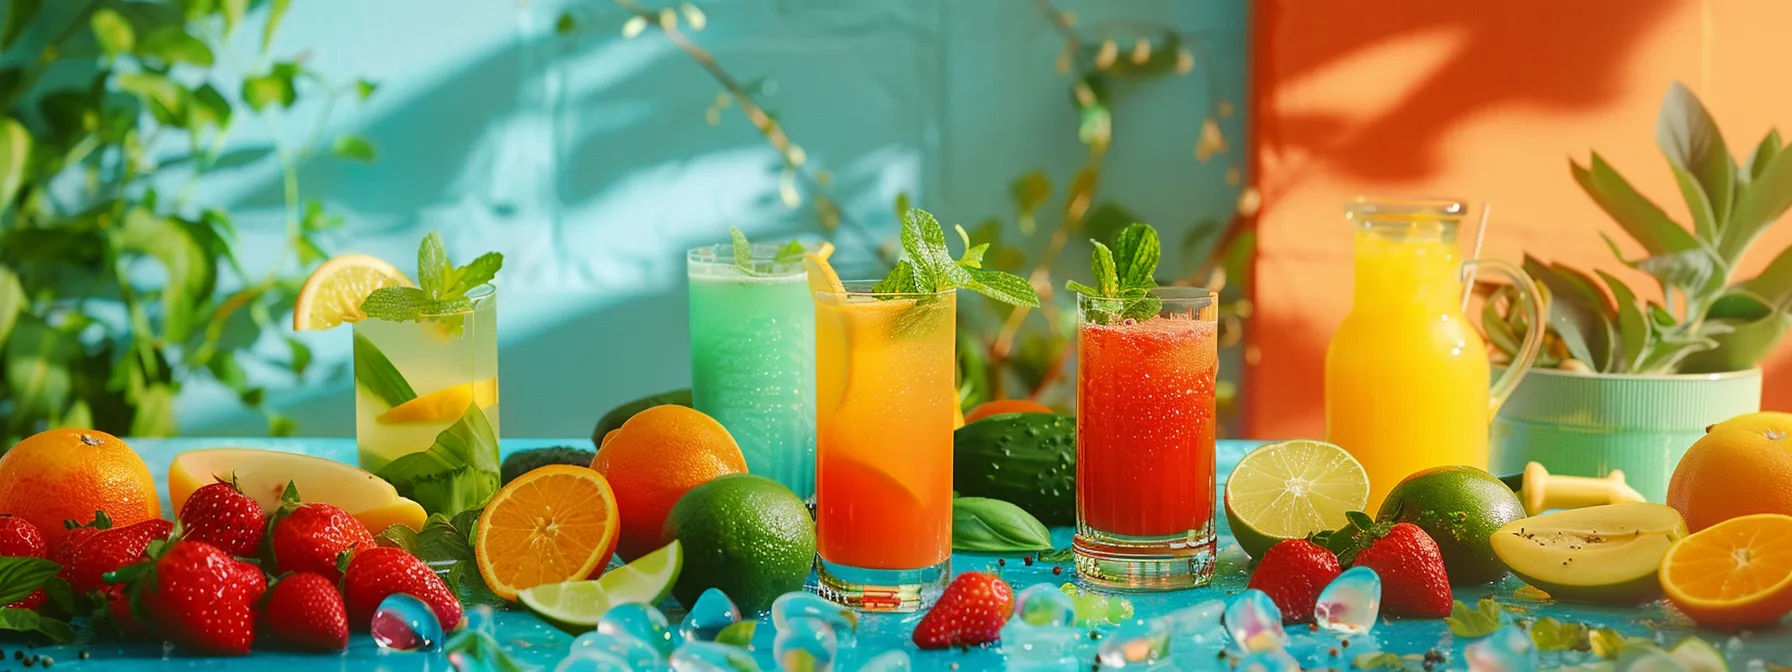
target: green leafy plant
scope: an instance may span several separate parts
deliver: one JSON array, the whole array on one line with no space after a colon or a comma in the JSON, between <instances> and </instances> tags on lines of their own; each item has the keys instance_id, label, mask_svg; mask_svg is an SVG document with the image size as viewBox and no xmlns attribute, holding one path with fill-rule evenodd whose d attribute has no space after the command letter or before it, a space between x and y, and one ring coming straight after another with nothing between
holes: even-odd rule
<instances>
[{"instance_id":1,"label":"green leafy plant","mask_svg":"<svg viewBox=\"0 0 1792 672\"><path fill-rule=\"evenodd\" d=\"M923 210L911 208L902 217L901 240L905 255L890 273L873 288L876 293L930 294L955 289L967 289L1009 305L1036 306L1040 303L1037 293L1024 279L1008 273L982 267L982 259L989 245L973 245L968 233L961 227L954 227L967 249L959 259L951 258L943 229L934 216Z\"/></svg>"},{"instance_id":2,"label":"green leafy plant","mask_svg":"<svg viewBox=\"0 0 1792 672\"><path fill-rule=\"evenodd\" d=\"M957 497L953 501L952 547L956 550L997 553L1048 550L1052 549L1049 529L1028 512L1009 502L981 497Z\"/></svg>"},{"instance_id":3,"label":"green leafy plant","mask_svg":"<svg viewBox=\"0 0 1792 672\"><path fill-rule=\"evenodd\" d=\"M737 227L730 227L730 233L734 263L740 269L751 275L761 274L763 270L755 264L753 248L746 235ZM791 240L776 251L771 266L773 270L788 265L801 263L806 250L801 241Z\"/></svg>"},{"instance_id":4,"label":"green leafy plant","mask_svg":"<svg viewBox=\"0 0 1792 672\"><path fill-rule=\"evenodd\" d=\"M250 384L247 363L305 374L312 357L305 344L289 336L255 347L291 303L304 271L326 256L318 239L342 223L316 201L301 199L297 167L320 153L366 162L375 152L363 137L329 137L324 131L335 99L365 98L377 88L370 81L331 84L298 61L274 58L269 49L290 0L268 0L258 53L246 59L228 51L229 37L244 26L250 4L244 0L72 0L54 3L21 0L7 4L0 36L0 159L0 447L48 427L94 428L121 435L162 436L176 432L174 398L193 378L211 377L266 414L270 434L290 434L293 421L265 407L265 389ZM274 257L245 265L235 252L236 227L227 211L193 199L202 176L272 156L281 167L287 245ZM302 96L325 101L308 141L296 145L282 138L281 125L304 122L285 113ZM252 120L267 126L272 145L239 147L229 141L233 130Z\"/></svg>"},{"instance_id":5,"label":"green leafy plant","mask_svg":"<svg viewBox=\"0 0 1792 672\"><path fill-rule=\"evenodd\" d=\"M1605 240L1622 263L1653 278L1661 286L1661 303L1643 298L1612 273L1594 271L1598 277L1568 266L1527 257L1524 270L1538 281L1548 301L1546 345L1538 365L1621 374L1707 373L1751 369L1772 350L1792 324L1792 248L1782 250L1758 276L1740 281L1734 277L1752 243L1792 205L1792 157L1776 130L1770 130L1741 165L1733 159L1713 118L1695 95L1677 82L1669 88L1657 118L1657 138L1694 223L1689 228L1673 220L1594 152L1588 165L1570 163L1573 176L1587 194L1645 250L1647 257L1628 260L1609 235ZM1485 305L1482 321L1491 341L1510 358L1528 329L1511 288L1500 288Z\"/></svg>"},{"instance_id":6,"label":"green leafy plant","mask_svg":"<svg viewBox=\"0 0 1792 672\"><path fill-rule=\"evenodd\" d=\"M1161 252L1156 231L1147 224L1134 223L1119 232L1115 239L1116 251L1099 241L1092 240L1092 273L1098 286L1092 287L1073 280L1067 281L1067 288L1092 299L1093 313L1090 319L1103 324L1120 319L1146 319L1157 315L1162 310L1162 303L1148 293L1158 286L1154 276Z\"/></svg>"},{"instance_id":7,"label":"green leafy plant","mask_svg":"<svg viewBox=\"0 0 1792 672\"><path fill-rule=\"evenodd\" d=\"M418 287L400 286L382 287L372 292L363 302L361 309L370 317L394 322L430 320L447 326L454 335L464 326L464 315L474 309L474 301L467 296L469 292L490 282L502 268L503 258L501 253L487 252L466 265L456 266L449 258L439 233L432 231L420 243L418 255Z\"/></svg>"}]
</instances>

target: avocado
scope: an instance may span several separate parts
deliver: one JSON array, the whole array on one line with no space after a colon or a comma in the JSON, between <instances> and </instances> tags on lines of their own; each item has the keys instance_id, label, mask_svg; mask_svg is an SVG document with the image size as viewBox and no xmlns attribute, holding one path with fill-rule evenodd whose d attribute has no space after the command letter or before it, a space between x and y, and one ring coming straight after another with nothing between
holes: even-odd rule
<instances>
[{"instance_id":1,"label":"avocado","mask_svg":"<svg viewBox=\"0 0 1792 672\"><path fill-rule=\"evenodd\" d=\"M560 464L589 467L594 459L596 452L569 446L555 446L523 450L512 453L503 460L500 468L502 484L507 484L519 476L544 466Z\"/></svg>"},{"instance_id":2,"label":"avocado","mask_svg":"<svg viewBox=\"0 0 1792 672\"><path fill-rule=\"evenodd\" d=\"M637 413L652 407L663 405L675 405L692 407L693 403L691 390L687 388L655 394L621 404L602 416L592 434L592 442L601 447L604 438L610 431L618 428Z\"/></svg>"}]
</instances>

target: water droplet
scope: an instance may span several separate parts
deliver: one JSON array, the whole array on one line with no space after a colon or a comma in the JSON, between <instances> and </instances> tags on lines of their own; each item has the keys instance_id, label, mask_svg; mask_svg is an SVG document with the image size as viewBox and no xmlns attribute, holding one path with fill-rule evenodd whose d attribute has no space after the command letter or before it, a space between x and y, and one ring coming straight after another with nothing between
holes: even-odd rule
<instances>
[{"instance_id":1,"label":"water droplet","mask_svg":"<svg viewBox=\"0 0 1792 672\"><path fill-rule=\"evenodd\" d=\"M372 637L380 648L399 651L434 651L440 648L444 638L444 632L432 609L421 600L408 594L398 593L385 598L374 613L370 627Z\"/></svg>"}]
</instances>

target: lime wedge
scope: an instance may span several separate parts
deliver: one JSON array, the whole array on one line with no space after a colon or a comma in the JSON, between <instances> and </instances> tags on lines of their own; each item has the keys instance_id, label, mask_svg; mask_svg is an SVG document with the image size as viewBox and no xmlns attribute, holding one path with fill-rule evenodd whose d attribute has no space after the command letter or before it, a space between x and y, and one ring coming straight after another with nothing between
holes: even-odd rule
<instances>
[{"instance_id":1,"label":"lime wedge","mask_svg":"<svg viewBox=\"0 0 1792 672\"><path fill-rule=\"evenodd\" d=\"M1297 440L1265 445L1244 456L1227 480L1224 503L1228 524L1236 540L1246 552L1256 559L1281 540L1303 538L1314 532L1337 529L1347 523L1345 513L1366 508L1370 485L1365 470L1350 454L1334 444L1308 440Z\"/></svg>"},{"instance_id":2,"label":"lime wedge","mask_svg":"<svg viewBox=\"0 0 1792 672\"><path fill-rule=\"evenodd\" d=\"M632 603L655 604L667 596L682 567L682 547L677 540L624 566L608 571L598 579L545 584L519 591L518 599L529 610L560 629L575 634L593 630L601 617L614 606Z\"/></svg>"},{"instance_id":3,"label":"lime wedge","mask_svg":"<svg viewBox=\"0 0 1792 672\"><path fill-rule=\"evenodd\" d=\"M1711 644L1696 636L1689 636L1667 652L1668 656L1689 672L1728 672L1729 668L1722 654Z\"/></svg>"}]
</instances>

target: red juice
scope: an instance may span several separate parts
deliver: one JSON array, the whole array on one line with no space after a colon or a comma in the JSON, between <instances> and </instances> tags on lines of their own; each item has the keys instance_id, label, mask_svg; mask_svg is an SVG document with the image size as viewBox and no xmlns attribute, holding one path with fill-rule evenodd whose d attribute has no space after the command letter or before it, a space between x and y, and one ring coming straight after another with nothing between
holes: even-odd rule
<instances>
[{"instance_id":1,"label":"red juice","mask_svg":"<svg viewBox=\"0 0 1792 672\"><path fill-rule=\"evenodd\" d=\"M1170 544L1170 549L1212 544L1215 497L1215 388L1217 365L1216 323L1183 315L1156 316L1143 320L1114 320L1109 324L1081 323L1078 345L1077 496L1079 537L1183 538L1183 544ZM1137 540L1111 540L1124 547Z\"/></svg>"}]
</instances>

